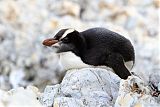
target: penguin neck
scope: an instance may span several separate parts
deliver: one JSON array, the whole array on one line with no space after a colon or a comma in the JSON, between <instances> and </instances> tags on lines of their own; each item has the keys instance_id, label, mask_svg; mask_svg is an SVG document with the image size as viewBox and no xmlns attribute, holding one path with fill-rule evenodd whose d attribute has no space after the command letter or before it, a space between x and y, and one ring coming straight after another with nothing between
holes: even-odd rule
<instances>
[{"instance_id":1,"label":"penguin neck","mask_svg":"<svg viewBox=\"0 0 160 107\"><path fill-rule=\"evenodd\" d=\"M81 57L83 57L83 55L86 51L87 50L87 46L85 38L84 39L83 35L80 35L81 38L78 44L77 45L77 51L75 51L75 54Z\"/></svg>"}]
</instances>

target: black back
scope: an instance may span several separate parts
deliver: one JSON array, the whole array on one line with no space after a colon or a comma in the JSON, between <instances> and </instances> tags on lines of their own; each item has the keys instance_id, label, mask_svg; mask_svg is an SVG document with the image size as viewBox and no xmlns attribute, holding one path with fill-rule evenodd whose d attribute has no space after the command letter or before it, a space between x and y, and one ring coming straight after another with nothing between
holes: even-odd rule
<instances>
[{"instance_id":1,"label":"black back","mask_svg":"<svg viewBox=\"0 0 160 107\"><path fill-rule=\"evenodd\" d=\"M122 55L125 62L128 61L133 61L135 60L134 53L134 49L130 41L121 35L117 33L116 33L104 28L91 28L93 29L89 29L80 33L83 38L85 38L85 42L87 43L86 49L87 48L85 52L82 52L81 57L84 62L88 63L92 63L94 65L103 64L104 61L102 61L107 59L103 57L107 57L112 53L118 53Z\"/></svg>"}]
</instances>

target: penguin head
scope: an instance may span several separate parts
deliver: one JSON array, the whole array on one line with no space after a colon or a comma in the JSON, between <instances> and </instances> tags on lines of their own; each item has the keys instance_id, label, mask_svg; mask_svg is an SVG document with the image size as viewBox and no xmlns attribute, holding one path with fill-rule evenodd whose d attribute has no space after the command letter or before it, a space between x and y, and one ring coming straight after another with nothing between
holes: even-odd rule
<instances>
[{"instance_id":1,"label":"penguin head","mask_svg":"<svg viewBox=\"0 0 160 107\"><path fill-rule=\"evenodd\" d=\"M61 30L52 38L47 39L43 41L43 45L50 47L52 47L56 49L56 53L59 53L71 51L75 53L75 54L79 54L80 50L84 48L84 40L81 35L80 32L76 31L78 30L72 29L63 29Z\"/></svg>"}]
</instances>

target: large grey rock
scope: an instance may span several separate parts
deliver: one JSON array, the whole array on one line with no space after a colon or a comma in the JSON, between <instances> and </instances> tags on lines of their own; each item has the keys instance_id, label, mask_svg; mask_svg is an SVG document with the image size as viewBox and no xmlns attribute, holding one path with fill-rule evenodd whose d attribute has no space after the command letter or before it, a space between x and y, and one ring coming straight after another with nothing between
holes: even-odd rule
<instances>
[{"instance_id":1,"label":"large grey rock","mask_svg":"<svg viewBox=\"0 0 160 107\"><path fill-rule=\"evenodd\" d=\"M106 107L110 106L121 107L142 106L153 106L157 107L160 106L159 96L157 97L156 97L152 95L153 91L149 85L144 82L144 80L136 76L131 76L126 80L120 80L120 78L113 73L110 69L106 70L97 68L83 68L85 69L73 70L68 71L63 80L62 83L54 86L47 86L43 94L41 95L40 100L41 103L46 106L50 106L54 105L54 107L99 107L103 106ZM120 82L120 86L119 85L119 80Z\"/></svg>"},{"instance_id":2,"label":"large grey rock","mask_svg":"<svg viewBox=\"0 0 160 107\"><path fill-rule=\"evenodd\" d=\"M90 107L111 106L115 105L114 104L118 93L119 85L120 78L111 71L113 70L109 69L108 70L97 68L85 68L83 69L71 70L67 72L61 84L53 86L47 86L44 92L40 98L40 102L41 101L43 105L48 106L52 106L52 104L56 107L67 107L65 106L74 107L79 107L83 106Z\"/></svg>"},{"instance_id":3,"label":"large grey rock","mask_svg":"<svg viewBox=\"0 0 160 107\"><path fill-rule=\"evenodd\" d=\"M41 107L46 106L51 107L52 105L55 107L67 107L65 106L74 107L83 107L81 106L89 107L91 106L94 107L106 106L104 107L112 106L114 105L116 98L118 94L119 84L120 78L112 72L112 71L109 67L107 70L98 68L83 68L85 69L81 69L69 70L65 76L62 82L59 84L51 86L47 86L44 91L44 93L40 93L38 89L36 87L30 86L29 86L25 89L21 87L14 89L11 90L7 92L0 90L0 106L3 107L24 106L28 106L33 107L31 106Z\"/></svg>"}]
</instances>

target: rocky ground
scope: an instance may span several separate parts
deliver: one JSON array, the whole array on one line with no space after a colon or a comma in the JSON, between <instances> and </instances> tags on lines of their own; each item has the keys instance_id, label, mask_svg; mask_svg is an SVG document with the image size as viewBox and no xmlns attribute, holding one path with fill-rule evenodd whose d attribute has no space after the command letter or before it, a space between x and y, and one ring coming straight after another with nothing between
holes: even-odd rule
<instances>
[{"instance_id":1,"label":"rocky ground","mask_svg":"<svg viewBox=\"0 0 160 107\"><path fill-rule=\"evenodd\" d=\"M0 89L4 90L8 90L22 86L25 87L29 85L33 85L39 88L40 91L42 92L47 85L53 84L57 84L61 77L61 73L57 64L57 59L52 51L52 50L42 46L41 42L46 38L51 37L60 29L65 28L74 28L81 31L93 27L105 27L112 30L116 31L121 34L125 35L129 35L132 40L133 41L136 53L136 60L133 72L139 77L147 84L151 81L155 87L158 87L160 83L160 45L159 38L160 40L159 29L159 20L158 13L160 4L158 0L98 0L44 0L0 0Z\"/></svg>"},{"instance_id":2,"label":"rocky ground","mask_svg":"<svg viewBox=\"0 0 160 107\"><path fill-rule=\"evenodd\" d=\"M0 93L0 106L3 107L19 107L23 105L27 107L82 107L145 107L159 107L160 103L160 96L155 97L152 93L154 92L143 80L138 77L134 76L130 76L127 80L120 80L120 78L115 74L109 68L106 70L98 68L83 68L85 69L73 70L69 70L65 76L62 82L59 84L47 86L42 94L36 87L30 86L24 89L25 88L20 87L16 89L13 89L7 92L1 90Z\"/></svg>"}]
</instances>

